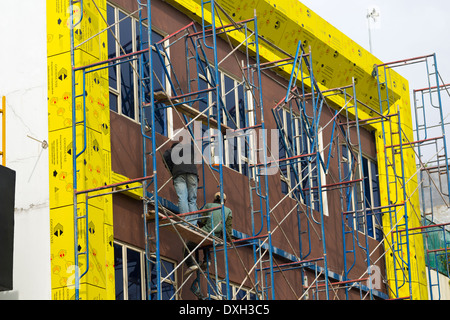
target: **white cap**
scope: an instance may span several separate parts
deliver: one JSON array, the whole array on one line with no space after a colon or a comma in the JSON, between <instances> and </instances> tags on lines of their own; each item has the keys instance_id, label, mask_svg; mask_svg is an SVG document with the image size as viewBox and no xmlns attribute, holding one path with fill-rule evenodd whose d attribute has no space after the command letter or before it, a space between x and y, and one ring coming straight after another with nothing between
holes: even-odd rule
<instances>
[{"instance_id":1,"label":"white cap","mask_svg":"<svg viewBox=\"0 0 450 320\"><path fill-rule=\"evenodd\" d=\"M221 196L220 192L216 192L214 198L216 199L220 199L220 194ZM227 194L223 193L223 198L224 202L226 199L226 195Z\"/></svg>"}]
</instances>

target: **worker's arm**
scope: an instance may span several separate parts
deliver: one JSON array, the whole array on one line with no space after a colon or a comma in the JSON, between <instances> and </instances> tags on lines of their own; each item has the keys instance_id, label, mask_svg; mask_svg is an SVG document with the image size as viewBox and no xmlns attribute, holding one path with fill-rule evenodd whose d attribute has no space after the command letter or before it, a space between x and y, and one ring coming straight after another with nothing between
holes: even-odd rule
<instances>
[{"instance_id":1,"label":"worker's arm","mask_svg":"<svg viewBox=\"0 0 450 320\"><path fill-rule=\"evenodd\" d=\"M168 169L171 173L172 172L173 164L171 157L171 149L167 150L166 150L163 155L163 160L165 165Z\"/></svg>"},{"instance_id":2,"label":"worker's arm","mask_svg":"<svg viewBox=\"0 0 450 320\"><path fill-rule=\"evenodd\" d=\"M201 216L198 219L197 225L201 228L206 224L208 218L209 219L211 215L211 212L207 211L209 212L203 212ZM210 209L211 207L212 206L208 203L202 208L205 209Z\"/></svg>"},{"instance_id":3,"label":"worker's arm","mask_svg":"<svg viewBox=\"0 0 450 320\"><path fill-rule=\"evenodd\" d=\"M198 218L197 223L200 228L202 228L206 223L207 218L208 220L208 216L204 215L206 214L204 213Z\"/></svg>"},{"instance_id":4,"label":"worker's arm","mask_svg":"<svg viewBox=\"0 0 450 320\"><path fill-rule=\"evenodd\" d=\"M232 213L230 210L230 213L227 218L225 226L226 228L227 233L231 238L232 234Z\"/></svg>"}]
</instances>

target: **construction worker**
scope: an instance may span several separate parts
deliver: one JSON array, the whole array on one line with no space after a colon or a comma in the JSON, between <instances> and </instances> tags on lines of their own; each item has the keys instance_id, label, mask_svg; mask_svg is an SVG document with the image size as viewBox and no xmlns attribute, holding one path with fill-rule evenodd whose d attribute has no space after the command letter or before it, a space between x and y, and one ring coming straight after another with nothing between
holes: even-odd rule
<instances>
[{"instance_id":1,"label":"construction worker","mask_svg":"<svg viewBox=\"0 0 450 320\"><path fill-rule=\"evenodd\" d=\"M221 237L223 231L222 216L221 203L221 199L220 192L217 192L214 197L213 203L206 203L203 209L207 209L218 208L212 211L204 212L198 222L199 227L203 230L209 234L214 228L213 235L217 237ZM230 237L232 232L232 210L224 205L225 215L225 229L227 233L227 237ZM186 260L187 271L185 272L185 276L187 276L199 268L191 254ZM206 269L207 260L209 260L208 254L208 250L206 247L203 251L205 261L201 264L202 269ZM188 249L192 252L198 244L192 242L188 242L187 245ZM223 197L223 201L225 205L226 199L226 195L224 192ZM188 251L185 248L184 253L185 258L188 254Z\"/></svg>"},{"instance_id":2,"label":"construction worker","mask_svg":"<svg viewBox=\"0 0 450 320\"><path fill-rule=\"evenodd\" d=\"M210 212L206 212L202 214L202 218L199 219L199 226L206 232L211 232L222 220L222 212L220 208ZM227 233L231 236L232 224L232 211L228 207L224 206L225 214L225 225ZM209 209L220 206L221 202L220 192L217 192L214 197L213 203L209 203L205 204L204 209ZM215 236L220 237L222 234L223 226L221 225L215 229L214 234ZM223 197L223 201L225 205L226 202L226 195L224 192Z\"/></svg>"},{"instance_id":3,"label":"construction worker","mask_svg":"<svg viewBox=\"0 0 450 320\"><path fill-rule=\"evenodd\" d=\"M181 143L177 141L173 143L169 149L164 152L163 158L172 175L174 188L178 197L178 204L179 214L198 211L197 203L198 173L197 167L194 161L194 146L190 143ZM186 217L192 224L197 225L197 215Z\"/></svg>"}]
</instances>

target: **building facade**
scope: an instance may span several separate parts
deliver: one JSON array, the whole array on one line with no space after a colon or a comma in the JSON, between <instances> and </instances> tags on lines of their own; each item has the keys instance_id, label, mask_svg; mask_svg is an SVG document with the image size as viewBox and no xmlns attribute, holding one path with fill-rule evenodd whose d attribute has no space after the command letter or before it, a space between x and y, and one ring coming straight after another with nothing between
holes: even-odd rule
<instances>
[{"instance_id":1,"label":"building facade","mask_svg":"<svg viewBox=\"0 0 450 320\"><path fill-rule=\"evenodd\" d=\"M13 113L8 119L8 139L8 147L16 145L12 137L20 137L30 146L28 158L13 146L5 158L17 174L14 291L4 293L4 298L73 299L246 299L250 300L345 299L428 299L423 235L407 234L422 225L414 209L420 207L414 151L403 144L414 140L408 82L394 71L383 75L384 64L297 1L248 1L241 5L230 1L80 1L50 0L29 5L44 12L41 21L30 12L29 16L36 21L37 41L46 35L46 47L28 63L35 66L28 81L25 97L37 105L31 113L24 102L15 102L14 83L10 84L8 100ZM226 194L226 203L218 203L222 215L225 204L232 212L232 234L208 234L189 224L193 213L180 214L173 180L161 156L181 135L198 149L197 214L210 212L203 207L213 201L215 193ZM186 247L189 241L199 244L192 256L210 263L187 276L184 262ZM26 260L32 254L40 267L32 273L25 272ZM37 239L23 244L27 234Z\"/></svg>"}]
</instances>

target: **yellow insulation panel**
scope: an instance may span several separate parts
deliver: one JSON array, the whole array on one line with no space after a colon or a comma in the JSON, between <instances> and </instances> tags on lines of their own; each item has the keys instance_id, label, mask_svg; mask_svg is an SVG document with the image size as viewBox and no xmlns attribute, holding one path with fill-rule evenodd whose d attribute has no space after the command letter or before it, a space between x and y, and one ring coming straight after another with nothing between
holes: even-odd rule
<instances>
[{"instance_id":1,"label":"yellow insulation panel","mask_svg":"<svg viewBox=\"0 0 450 320\"><path fill-rule=\"evenodd\" d=\"M104 69L84 74L78 70L72 80L72 62L70 38L71 28L70 13L74 13L74 66L79 67L107 59L107 35L105 31L98 36L94 36L107 27L102 17L106 17L106 0L97 1L86 0L71 7L69 0L47 0L47 33L49 146L50 190L50 218L52 285L52 295L54 299L74 299L74 289L75 271L78 267L81 275L88 267L88 272L80 279L80 299L115 299L114 268L112 195L108 195L87 199L85 193L77 197L77 216L87 215L87 219L78 219L78 252L88 251L89 264L85 255L79 255L79 265L75 266L74 202L73 167L73 136L72 127L74 122L85 121L87 126L79 123L76 127L76 152L81 153L77 160L77 187L78 191L99 187L111 183L111 156L108 71ZM85 92L84 98L77 98L75 102L75 120L72 113L72 82L76 83L75 96Z\"/></svg>"},{"instance_id":2,"label":"yellow insulation panel","mask_svg":"<svg viewBox=\"0 0 450 320\"><path fill-rule=\"evenodd\" d=\"M49 86L48 99L48 107L49 131L72 127L72 101L71 97L72 85L72 75L70 65L71 53L67 52L59 55L55 55L48 58L48 82ZM86 93L85 99L80 98L76 99L76 120L80 121L84 119L84 107L89 117L86 117L87 127L96 131L100 132L106 136L105 141L109 141L109 92L106 68L95 72L86 74L84 78L84 89ZM79 49L75 56L77 65L87 65L99 59ZM75 81L80 85L76 85L76 92L79 96L83 91L83 72L77 72ZM110 149L109 145L105 143L105 149ZM69 60L69 66L66 65Z\"/></svg>"},{"instance_id":3,"label":"yellow insulation panel","mask_svg":"<svg viewBox=\"0 0 450 320\"><path fill-rule=\"evenodd\" d=\"M103 214L103 210L90 205L88 205L88 215L87 222L84 218L78 220L78 252L86 252L86 239L88 239L89 263L88 265L84 254L79 255L79 274L85 272L88 266L88 273L81 279L81 284L88 283L104 289L106 288L108 278L106 275L107 256L106 258L107 247L112 247L112 244L108 246L102 245L106 238ZM51 236L52 281L52 288L59 288L74 285L75 266L74 263L74 223L73 215L68 214L72 206L53 209L50 222ZM86 213L85 203L78 203L78 215L80 216ZM111 265L109 257L108 265Z\"/></svg>"},{"instance_id":4,"label":"yellow insulation panel","mask_svg":"<svg viewBox=\"0 0 450 320\"><path fill-rule=\"evenodd\" d=\"M100 60L107 60L107 35L105 31L99 36L91 38L107 27L103 20L102 16L106 18L106 1L102 0L98 1L83 1L83 6L82 11L80 4L70 5L70 1L66 0L47 0L47 55L50 56L60 54L64 52L70 52L71 45L70 34L71 18L70 13L74 11L74 46L84 51L89 53Z\"/></svg>"},{"instance_id":5,"label":"yellow insulation panel","mask_svg":"<svg viewBox=\"0 0 450 320\"><path fill-rule=\"evenodd\" d=\"M81 287L79 293L79 300L104 300L104 289L93 285L87 284L82 286ZM75 300L75 290L73 286L67 286L65 287L52 289L52 300Z\"/></svg>"},{"instance_id":6,"label":"yellow insulation panel","mask_svg":"<svg viewBox=\"0 0 450 320\"><path fill-rule=\"evenodd\" d=\"M117 187L118 190L124 190L130 188L135 188L136 186L136 189L132 189L125 191L121 192L124 194L138 200L141 200L143 196L142 183L138 182L134 182L134 183L125 184ZM131 180L125 176L122 175L115 172L112 172L112 184L118 183L122 183Z\"/></svg>"},{"instance_id":7,"label":"yellow insulation panel","mask_svg":"<svg viewBox=\"0 0 450 320\"><path fill-rule=\"evenodd\" d=\"M217 0L216 3L225 10L234 21L241 21L257 15L259 34L276 46L294 56L298 41L301 41L305 49L312 52L312 66L315 78L322 90L337 88L350 85L355 78L357 99L369 107L359 104L358 113L360 120L375 117L380 109L377 80L373 74L374 66L383 63L366 50L297 0L251 0L247 1L231 0ZM408 81L393 70L388 69L385 77L384 73L380 75L380 83L386 80L387 88L382 88L381 92L382 98L389 89L391 113L400 109L403 135L412 141L412 121ZM421 236L413 236L410 240L412 299L427 299L423 242ZM414 154L410 148L404 153L403 164L407 186L407 207L409 227L421 225L416 215L420 212L418 195L414 192L417 186L417 180L414 176L416 166ZM384 151L385 145L382 138L381 124L371 125L375 131L378 154L378 166L381 184L387 173L393 177L401 172L386 172L384 162L386 155L390 162L397 162L397 169L402 164L398 157ZM202 10L200 0L168 0L166 1L201 24ZM287 57L260 40L260 56L263 61L275 61ZM390 285L394 285L392 264L394 259L390 254L386 255ZM237 32L230 32L229 36L234 43L242 43L245 37ZM217 9L222 21L217 18L215 22L217 27L230 22L221 11ZM396 194L403 194L403 186L398 185L394 187L390 186L391 198ZM209 5L205 5L204 16L206 23L210 24L212 20ZM389 217L384 214L383 221L385 232L389 232L392 228ZM388 205L386 186L380 190L382 205ZM284 66L276 71L283 75L291 75L292 66ZM344 105L343 97L335 96L328 99L340 106ZM409 285L404 285L400 295L409 296ZM382 108L384 113L388 112L385 102ZM385 248L389 251L389 243L385 242ZM404 274L397 274L402 282ZM390 133L386 131L386 136L390 137Z\"/></svg>"},{"instance_id":8,"label":"yellow insulation panel","mask_svg":"<svg viewBox=\"0 0 450 320\"><path fill-rule=\"evenodd\" d=\"M49 132L49 146L51 154L50 161L50 178L51 184L50 203L50 207L54 208L68 205L73 203L73 167L72 156L73 152L72 139L72 128L66 128ZM78 173L77 174L78 191L99 187L106 184L109 184L110 178L108 166L110 166L110 152L100 148L102 138L100 133L92 130L86 130L86 149L78 159L77 164ZM84 141L84 133L81 128L77 130L77 147L79 153L83 147ZM104 206L105 197L97 197L90 200L91 204L101 208ZM80 194L78 201L83 201L85 196ZM97 194L92 192L90 195Z\"/></svg>"}]
</instances>

